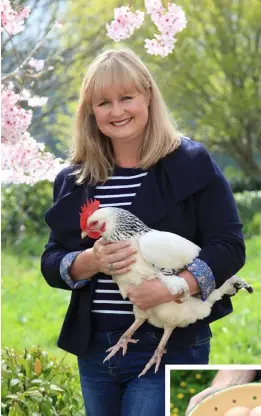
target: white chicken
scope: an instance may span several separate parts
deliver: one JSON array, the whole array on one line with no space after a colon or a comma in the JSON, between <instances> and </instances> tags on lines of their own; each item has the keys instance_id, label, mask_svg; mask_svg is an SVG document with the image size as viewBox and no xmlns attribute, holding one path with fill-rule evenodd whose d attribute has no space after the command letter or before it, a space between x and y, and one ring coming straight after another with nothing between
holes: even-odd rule
<instances>
[{"instance_id":1,"label":"white chicken","mask_svg":"<svg viewBox=\"0 0 261 416\"><path fill-rule=\"evenodd\" d=\"M107 207L99 209L100 202L96 200L87 202L82 208L80 221L82 232L82 239L86 236L97 239L102 236L106 240L112 242L127 240L131 241L131 246L137 250L136 261L128 273L116 277L112 276L113 280L118 284L121 295L126 298L130 285L140 285L143 279L159 279L165 284L173 295L185 293L189 290L186 280L175 274L195 259L200 251L200 247L180 236L173 233L160 231L151 229L129 211L116 207ZM222 298L223 294L234 295L239 288L244 288L251 294L254 289L246 282L234 275L224 283L220 288L213 291L205 302L194 296L190 296L186 302L178 304L175 301L161 304L144 311L134 305L133 310L135 317L135 321L122 336L116 345L108 349L109 354L104 361L110 359L119 349L123 347L123 356L126 352L128 342L134 343L138 341L131 338L134 333L147 319L151 325L164 329L164 333L154 354L143 370L139 377L143 375L155 364L155 373L158 369L168 340L175 327L185 327L197 320L202 319L208 316L214 303Z\"/></svg>"}]
</instances>

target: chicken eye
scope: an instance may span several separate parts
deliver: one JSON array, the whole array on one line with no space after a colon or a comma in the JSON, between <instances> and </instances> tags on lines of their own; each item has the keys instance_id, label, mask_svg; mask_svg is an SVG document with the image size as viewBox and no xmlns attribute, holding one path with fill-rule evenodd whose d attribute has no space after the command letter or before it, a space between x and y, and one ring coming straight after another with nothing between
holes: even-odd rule
<instances>
[{"instance_id":1,"label":"chicken eye","mask_svg":"<svg viewBox=\"0 0 261 416\"><path fill-rule=\"evenodd\" d=\"M92 225L97 225L98 223L98 221L93 221L89 224Z\"/></svg>"}]
</instances>

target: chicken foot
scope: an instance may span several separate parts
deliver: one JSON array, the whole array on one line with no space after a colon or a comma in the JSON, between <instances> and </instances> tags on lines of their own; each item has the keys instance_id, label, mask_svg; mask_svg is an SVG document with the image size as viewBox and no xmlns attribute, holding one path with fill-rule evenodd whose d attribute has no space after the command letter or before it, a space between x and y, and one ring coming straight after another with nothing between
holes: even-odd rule
<instances>
[{"instance_id":1,"label":"chicken foot","mask_svg":"<svg viewBox=\"0 0 261 416\"><path fill-rule=\"evenodd\" d=\"M138 377L140 377L146 374L149 369L155 364L156 364L155 369L155 373L158 371L161 361L163 354L167 352L166 351L165 347L169 338L173 332L174 328L167 328L163 330L165 331L164 332L159 344L152 357Z\"/></svg>"},{"instance_id":2,"label":"chicken foot","mask_svg":"<svg viewBox=\"0 0 261 416\"><path fill-rule=\"evenodd\" d=\"M135 331L144 323L146 319L138 318L140 319L135 319L134 323L130 326L126 332L122 335L116 345L113 346L109 348L106 352L110 352L106 358L104 359L103 363L108 360L115 355L117 351L119 351L121 347L123 350L122 354L125 355L127 351L127 345L129 342L132 343L136 343L138 342L137 338L136 340L131 338Z\"/></svg>"}]
</instances>

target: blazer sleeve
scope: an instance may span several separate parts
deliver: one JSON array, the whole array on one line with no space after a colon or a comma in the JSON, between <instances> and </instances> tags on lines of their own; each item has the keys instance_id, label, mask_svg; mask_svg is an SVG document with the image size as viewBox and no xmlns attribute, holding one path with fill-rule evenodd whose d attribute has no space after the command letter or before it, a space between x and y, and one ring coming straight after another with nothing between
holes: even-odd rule
<instances>
[{"instance_id":1,"label":"blazer sleeve","mask_svg":"<svg viewBox=\"0 0 261 416\"><path fill-rule=\"evenodd\" d=\"M68 290L73 290L62 278L60 272L60 265L63 259L66 255L70 253L62 244L61 242L56 239L53 231L51 230L48 241L45 247L45 250L41 258L41 271L47 283L52 287ZM57 174L54 182L53 195L53 201L54 203L58 200L67 192L66 185L66 179L70 169L66 168Z\"/></svg>"},{"instance_id":2,"label":"blazer sleeve","mask_svg":"<svg viewBox=\"0 0 261 416\"><path fill-rule=\"evenodd\" d=\"M202 249L199 254L198 258L204 261L210 268L215 278L217 287L219 287L229 278L239 271L245 263L245 246L242 231L242 227L230 185L225 178L222 172L212 159L217 174L212 179L207 186L197 192L194 196L197 219Z\"/></svg>"},{"instance_id":3,"label":"blazer sleeve","mask_svg":"<svg viewBox=\"0 0 261 416\"><path fill-rule=\"evenodd\" d=\"M61 262L66 255L70 252L64 248L61 244L55 240L54 234L51 230L47 245L45 246L45 250L42 256L41 261L41 271L47 283L52 287L68 290L73 290L67 284L61 277L60 272L60 266Z\"/></svg>"}]
</instances>

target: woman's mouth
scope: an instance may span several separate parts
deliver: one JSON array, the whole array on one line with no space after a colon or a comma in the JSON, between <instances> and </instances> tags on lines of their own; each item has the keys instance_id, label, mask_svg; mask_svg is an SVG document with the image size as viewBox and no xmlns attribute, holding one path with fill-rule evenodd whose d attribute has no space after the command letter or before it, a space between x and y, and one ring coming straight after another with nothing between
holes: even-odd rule
<instances>
[{"instance_id":1,"label":"woman's mouth","mask_svg":"<svg viewBox=\"0 0 261 416\"><path fill-rule=\"evenodd\" d=\"M132 119L133 118L129 118L118 122L111 122L111 124L115 127L121 127L129 124Z\"/></svg>"}]
</instances>

